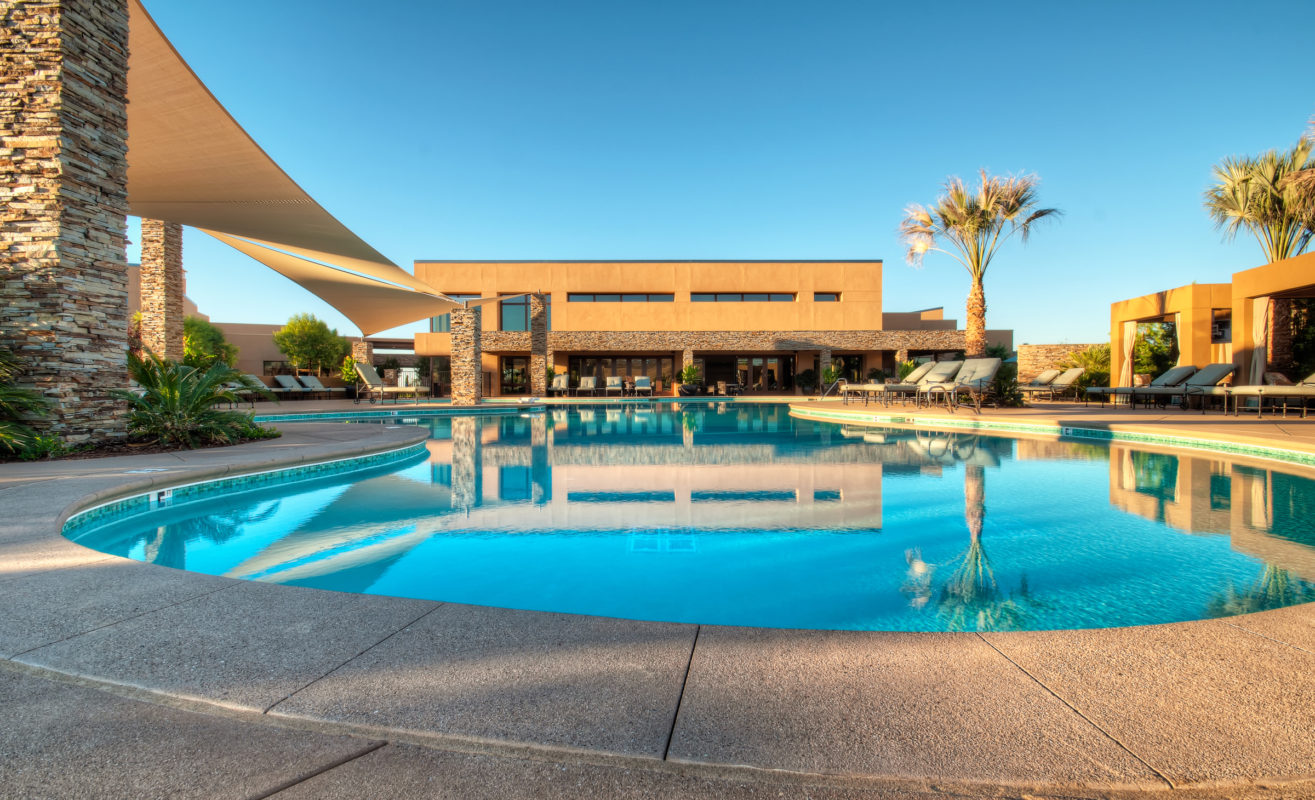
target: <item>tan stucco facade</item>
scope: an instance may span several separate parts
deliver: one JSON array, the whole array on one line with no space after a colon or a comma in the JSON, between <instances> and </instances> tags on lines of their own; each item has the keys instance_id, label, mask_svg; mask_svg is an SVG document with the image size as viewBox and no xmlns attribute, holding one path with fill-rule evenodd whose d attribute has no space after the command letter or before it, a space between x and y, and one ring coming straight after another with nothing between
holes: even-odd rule
<instances>
[{"instance_id":1,"label":"tan stucco facade","mask_svg":"<svg viewBox=\"0 0 1315 800\"><path fill-rule=\"evenodd\" d=\"M1201 367L1207 364L1232 362L1238 366L1232 382L1241 385L1255 383L1263 372L1268 352L1274 300L1315 297L1315 252L1235 273L1229 283L1194 284L1118 302L1111 305L1111 385L1127 385L1128 372L1125 367L1128 335L1135 322L1177 320L1180 352L1179 363ZM1231 326L1231 343L1211 341L1218 311L1226 312Z\"/></svg>"}]
</instances>

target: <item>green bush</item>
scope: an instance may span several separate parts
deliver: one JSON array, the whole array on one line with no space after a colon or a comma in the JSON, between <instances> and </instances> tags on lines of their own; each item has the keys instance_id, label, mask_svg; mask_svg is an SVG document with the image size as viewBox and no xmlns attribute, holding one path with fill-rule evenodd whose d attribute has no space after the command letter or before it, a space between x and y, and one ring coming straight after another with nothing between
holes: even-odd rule
<instances>
[{"instance_id":1,"label":"green bush","mask_svg":"<svg viewBox=\"0 0 1315 800\"><path fill-rule=\"evenodd\" d=\"M210 444L230 444L250 438L265 438L278 433L257 425L249 413L219 409L216 404L238 402L237 392L249 392L273 399L269 391L222 362L217 362L205 369L174 363L149 353L143 357L129 354L129 373L139 387L139 392L116 390L115 396L130 403L128 429L130 434L144 440L189 448Z\"/></svg>"},{"instance_id":2,"label":"green bush","mask_svg":"<svg viewBox=\"0 0 1315 800\"><path fill-rule=\"evenodd\" d=\"M1078 367L1082 367L1084 371L1075 384L1078 388L1079 397L1088 386L1108 386L1110 379L1110 346L1106 344L1092 346L1083 350L1075 352L1056 366L1063 370Z\"/></svg>"},{"instance_id":3,"label":"green bush","mask_svg":"<svg viewBox=\"0 0 1315 800\"><path fill-rule=\"evenodd\" d=\"M814 369L808 368L796 374L795 379L796 384L805 392L811 392L816 388L818 381L817 374Z\"/></svg>"},{"instance_id":4,"label":"green bush","mask_svg":"<svg viewBox=\"0 0 1315 800\"><path fill-rule=\"evenodd\" d=\"M189 316L184 319L184 364L195 367L206 367L218 360L232 367L237 366L238 348L227 341L222 331L207 320L194 316Z\"/></svg>"},{"instance_id":5,"label":"green bush","mask_svg":"<svg viewBox=\"0 0 1315 800\"><path fill-rule=\"evenodd\" d=\"M690 364L682 369L680 373L680 379L683 384L701 384L702 380L700 369L694 364Z\"/></svg>"},{"instance_id":6,"label":"green bush","mask_svg":"<svg viewBox=\"0 0 1315 800\"><path fill-rule=\"evenodd\" d=\"M48 412L48 401L36 391L15 386L15 380L22 370L16 357L7 350L0 349L0 453L20 453L32 445L39 437L27 423L45 416Z\"/></svg>"},{"instance_id":7,"label":"green bush","mask_svg":"<svg viewBox=\"0 0 1315 800\"><path fill-rule=\"evenodd\" d=\"M918 364L916 360L911 359L899 363L897 366L897 377L901 382L911 373L917 368Z\"/></svg>"},{"instance_id":8,"label":"green bush","mask_svg":"<svg viewBox=\"0 0 1315 800\"><path fill-rule=\"evenodd\" d=\"M867 380L872 383L880 383L884 381L886 377L886 374L884 370L879 368L870 368L867 374Z\"/></svg>"}]
</instances>

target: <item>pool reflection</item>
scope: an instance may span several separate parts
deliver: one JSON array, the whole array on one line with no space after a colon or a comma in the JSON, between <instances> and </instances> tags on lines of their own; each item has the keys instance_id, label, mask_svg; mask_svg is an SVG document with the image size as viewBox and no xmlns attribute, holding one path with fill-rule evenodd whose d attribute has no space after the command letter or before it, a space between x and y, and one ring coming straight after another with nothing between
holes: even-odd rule
<instances>
[{"instance_id":1,"label":"pool reflection","mask_svg":"<svg viewBox=\"0 0 1315 800\"><path fill-rule=\"evenodd\" d=\"M818 424L791 419L785 407L703 403L608 406L489 416L432 418L426 459L375 471L367 480L328 478L153 513L149 530L125 520L95 547L152 562L236 577L343 590L654 619L779 626L986 631L1157 622L1150 600L1176 581L1197 591L1177 593L1179 619L1240 613L1312 600L1315 554L1308 481L1266 468L1204 457L1063 440L1001 438L970 433ZM1211 536L1250 558L1218 566L1169 540ZM1077 469L1056 501L1034 491L1060 461ZM1099 511L1101 536L1088 536L1071 518ZM596 599L643 596L642 610ZM1090 568L1084 559L1105 557L1114 565ZM1100 615L1115 607L1123 615L1112 624ZM1142 572L1124 585L1121 571ZM1119 518L1154 522L1129 526Z\"/></svg>"}]
</instances>

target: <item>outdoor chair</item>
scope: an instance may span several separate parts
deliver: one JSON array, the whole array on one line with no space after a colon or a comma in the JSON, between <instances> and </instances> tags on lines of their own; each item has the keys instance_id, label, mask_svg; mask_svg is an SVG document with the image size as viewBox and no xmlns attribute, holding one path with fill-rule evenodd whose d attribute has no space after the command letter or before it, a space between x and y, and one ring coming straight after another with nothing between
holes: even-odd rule
<instances>
[{"instance_id":1,"label":"outdoor chair","mask_svg":"<svg viewBox=\"0 0 1315 800\"><path fill-rule=\"evenodd\" d=\"M1018 390L1027 397L1032 393L1041 392L1049 393L1050 389L1050 384L1061 374L1061 370L1057 369L1047 369L1029 381L1018 385Z\"/></svg>"},{"instance_id":2,"label":"outdoor chair","mask_svg":"<svg viewBox=\"0 0 1315 800\"><path fill-rule=\"evenodd\" d=\"M1242 398L1256 398L1256 408L1259 419L1263 416L1263 407L1266 399L1282 403L1282 415L1286 416L1289 400L1300 400L1301 408L1301 418L1305 419L1307 415L1307 401L1315 398L1315 372L1295 384L1279 385L1259 385L1237 386L1227 389L1227 397L1233 399L1234 415L1239 415Z\"/></svg>"},{"instance_id":3,"label":"outdoor chair","mask_svg":"<svg viewBox=\"0 0 1315 800\"><path fill-rule=\"evenodd\" d=\"M319 378L315 376L305 375L307 376L299 376L300 382L309 390L313 393L317 393L326 398L330 398L336 395L342 395L345 397L346 387L326 387Z\"/></svg>"},{"instance_id":4,"label":"outdoor chair","mask_svg":"<svg viewBox=\"0 0 1315 800\"><path fill-rule=\"evenodd\" d=\"M929 407L937 394L943 395L946 408L952 412L958 407L960 396L966 396L979 415L983 402L990 402L994 395L994 385L995 377L1002 365L1002 358L978 358L965 360L953 381L929 384L925 390Z\"/></svg>"},{"instance_id":5,"label":"outdoor chair","mask_svg":"<svg viewBox=\"0 0 1315 800\"><path fill-rule=\"evenodd\" d=\"M276 402L283 396L288 394L288 390L282 386L272 387L267 384L259 377L249 373L243 376L248 380L264 388L267 393L272 396Z\"/></svg>"},{"instance_id":6,"label":"outdoor chair","mask_svg":"<svg viewBox=\"0 0 1315 800\"><path fill-rule=\"evenodd\" d=\"M634 384L633 394L637 396L642 393L646 394L651 397L653 396L653 389L651 381L648 376L636 376Z\"/></svg>"},{"instance_id":7,"label":"outdoor chair","mask_svg":"<svg viewBox=\"0 0 1315 800\"><path fill-rule=\"evenodd\" d=\"M862 384L865 406L870 398L879 399L884 405L888 405L893 398L897 396L906 398L911 395L916 395L917 385L937 364L946 362L927 361L919 365L901 381L896 383L874 383Z\"/></svg>"},{"instance_id":8,"label":"outdoor chair","mask_svg":"<svg viewBox=\"0 0 1315 800\"><path fill-rule=\"evenodd\" d=\"M604 391L605 396L610 396L614 391L620 396L624 396L624 385L620 376L610 376L606 378L606 383Z\"/></svg>"},{"instance_id":9,"label":"outdoor chair","mask_svg":"<svg viewBox=\"0 0 1315 800\"><path fill-rule=\"evenodd\" d=\"M547 388L547 393L550 397L555 394L559 396L566 395L569 391L569 375L564 374L555 375L551 383Z\"/></svg>"},{"instance_id":10,"label":"outdoor chair","mask_svg":"<svg viewBox=\"0 0 1315 800\"><path fill-rule=\"evenodd\" d=\"M935 362L934 366L923 375L911 392L916 406L921 406L925 401L930 407L930 397L929 386L953 382L965 362L959 360ZM900 395L907 394L901 390Z\"/></svg>"},{"instance_id":11,"label":"outdoor chair","mask_svg":"<svg viewBox=\"0 0 1315 800\"><path fill-rule=\"evenodd\" d=\"M1094 395L1099 395L1103 407L1108 398L1128 397L1130 403L1135 403L1136 396L1133 391L1155 388L1177 386L1182 383L1196 371L1195 365L1182 365L1171 368L1155 379L1147 387L1088 387L1085 397L1089 400Z\"/></svg>"},{"instance_id":12,"label":"outdoor chair","mask_svg":"<svg viewBox=\"0 0 1315 800\"><path fill-rule=\"evenodd\" d=\"M1157 405L1166 405L1171 400L1177 398L1185 411L1191 397L1200 397L1203 414L1206 406L1205 397L1220 397L1226 406L1228 397L1223 387L1219 385L1234 372L1236 366L1231 363L1210 364L1193 374L1179 386L1161 387L1134 387L1133 392L1134 400L1139 397L1147 407L1154 401Z\"/></svg>"},{"instance_id":13,"label":"outdoor chair","mask_svg":"<svg viewBox=\"0 0 1315 800\"><path fill-rule=\"evenodd\" d=\"M312 392L306 387L299 383L296 377L289 375L274 375L274 379L279 386L273 391L283 393L289 396L293 396L309 398Z\"/></svg>"},{"instance_id":14,"label":"outdoor chair","mask_svg":"<svg viewBox=\"0 0 1315 800\"><path fill-rule=\"evenodd\" d=\"M590 396L595 396L597 391L596 382L596 377L592 376L586 376L581 378L578 386L576 390L576 397L583 393L588 392Z\"/></svg>"},{"instance_id":15,"label":"outdoor chair","mask_svg":"<svg viewBox=\"0 0 1315 800\"><path fill-rule=\"evenodd\" d=\"M1029 384L1018 388L1030 399L1037 395L1045 394L1048 400L1053 401L1064 396L1072 391L1076 398L1078 378L1085 372L1085 368L1075 367L1066 370L1043 385L1035 386Z\"/></svg>"},{"instance_id":16,"label":"outdoor chair","mask_svg":"<svg viewBox=\"0 0 1315 800\"><path fill-rule=\"evenodd\" d=\"M420 395L429 393L428 388L419 385L411 386L386 386L373 366L357 362L355 367L358 378L361 384L354 402L359 403L363 397L373 404L376 400L382 402L386 396L398 396L410 394L418 405Z\"/></svg>"}]
</instances>

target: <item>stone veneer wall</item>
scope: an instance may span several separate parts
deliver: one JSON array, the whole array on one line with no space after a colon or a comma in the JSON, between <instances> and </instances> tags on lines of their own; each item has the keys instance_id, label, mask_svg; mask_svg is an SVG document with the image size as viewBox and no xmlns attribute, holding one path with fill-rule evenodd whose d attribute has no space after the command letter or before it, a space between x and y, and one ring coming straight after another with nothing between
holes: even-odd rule
<instances>
[{"instance_id":1,"label":"stone veneer wall","mask_svg":"<svg viewBox=\"0 0 1315 800\"><path fill-rule=\"evenodd\" d=\"M17 353L27 372L19 379L52 400L51 416L39 424L49 433L74 443L117 437L125 432L123 403L110 397L110 390L126 387L127 308L126 223L128 6L126 0L54 0L26 2L5 1L0 7L5 22L0 30L0 345Z\"/></svg>"},{"instance_id":2,"label":"stone veneer wall","mask_svg":"<svg viewBox=\"0 0 1315 800\"><path fill-rule=\"evenodd\" d=\"M158 355L180 363L184 357L184 277L182 265L182 228L180 224L142 218L141 223L141 337L143 346Z\"/></svg>"},{"instance_id":3,"label":"stone veneer wall","mask_svg":"<svg viewBox=\"0 0 1315 800\"><path fill-rule=\"evenodd\" d=\"M374 350L372 342L361 340L351 342L351 357L356 362L366 364L373 365L374 361Z\"/></svg>"},{"instance_id":4,"label":"stone veneer wall","mask_svg":"<svg viewBox=\"0 0 1315 800\"><path fill-rule=\"evenodd\" d=\"M475 405L482 401L482 382L481 309L477 306L469 309L458 309L450 312L450 330L451 344L450 369L452 385L451 392L451 404L459 406ZM526 350L529 345L529 332L520 333L526 340Z\"/></svg>"},{"instance_id":5,"label":"stone veneer wall","mask_svg":"<svg viewBox=\"0 0 1315 800\"><path fill-rule=\"evenodd\" d=\"M545 396L547 388L546 372L548 363L547 356L547 304L543 294L530 294L529 299L530 327L530 358L529 362L531 395Z\"/></svg>"},{"instance_id":6,"label":"stone veneer wall","mask_svg":"<svg viewBox=\"0 0 1315 800\"><path fill-rule=\"evenodd\" d=\"M1048 344L1036 345L1024 344L1017 348L1018 370L1018 381L1023 382L1029 381L1045 370L1055 368L1071 354L1098 345L1090 344Z\"/></svg>"},{"instance_id":7,"label":"stone veneer wall","mask_svg":"<svg viewBox=\"0 0 1315 800\"><path fill-rule=\"evenodd\" d=\"M662 332L644 331L551 331L547 333L549 350L577 353L596 352L680 352L685 350L739 352L817 350L910 350L944 352L964 349L963 331L878 331L683 331ZM483 333L482 349L489 352L524 352L530 350L530 334L526 332L488 331ZM457 348L455 337L451 348L455 358Z\"/></svg>"}]
</instances>

